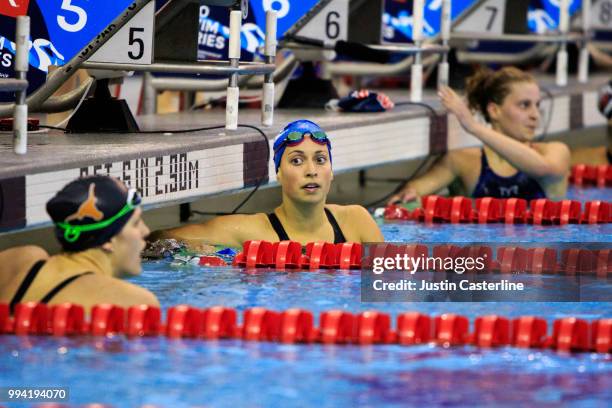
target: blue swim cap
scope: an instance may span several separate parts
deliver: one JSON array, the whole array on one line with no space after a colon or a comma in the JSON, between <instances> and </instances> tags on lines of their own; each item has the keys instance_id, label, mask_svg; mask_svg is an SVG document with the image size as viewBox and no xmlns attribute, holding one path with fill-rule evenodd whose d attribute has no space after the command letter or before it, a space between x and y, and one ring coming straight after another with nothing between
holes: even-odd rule
<instances>
[{"instance_id":1,"label":"blue swim cap","mask_svg":"<svg viewBox=\"0 0 612 408\"><path fill-rule=\"evenodd\" d=\"M318 143L326 144L330 160L330 164L332 163L331 144L324 131L315 123L309 120L302 119L291 122L281 131L275 140L273 146L275 170L278 173L282 157L288 144L293 143L300 144L303 140L304 135L309 134L312 140ZM303 137L295 142L289 139L290 134L294 135L294 134L298 133Z\"/></svg>"}]
</instances>

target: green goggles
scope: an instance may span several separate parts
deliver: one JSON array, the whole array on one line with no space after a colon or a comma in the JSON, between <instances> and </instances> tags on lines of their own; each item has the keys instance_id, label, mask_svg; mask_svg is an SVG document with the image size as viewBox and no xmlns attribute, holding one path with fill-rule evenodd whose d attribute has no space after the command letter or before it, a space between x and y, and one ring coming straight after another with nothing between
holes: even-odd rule
<instances>
[{"instance_id":1,"label":"green goggles","mask_svg":"<svg viewBox=\"0 0 612 408\"><path fill-rule=\"evenodd\" d=\"M322 131L310 132L305 132L293 131L288 133L285 139L285 144L288 146L293 146L301 143L304 139L305 135L310 135L311 139L315 142L319 144L328 144L328 139L326 133Z\"/></svg>"},{"instance_id":2,"label":"green goggles","mask_svg":"<svg viewBox=\"0 0 612 408\"><path fill-rule=\"evenodd\" d=\"M141 198L136 189L129 189L126 203L118 213L108 219L92 224L74 225L64 222L58 222L54 225L64 230L64 239L68 242L73 243L77 241L82 233L99 230L106 228L113 224L117 220L136 208L141 202Z\"/></svg>"}]
</instances>

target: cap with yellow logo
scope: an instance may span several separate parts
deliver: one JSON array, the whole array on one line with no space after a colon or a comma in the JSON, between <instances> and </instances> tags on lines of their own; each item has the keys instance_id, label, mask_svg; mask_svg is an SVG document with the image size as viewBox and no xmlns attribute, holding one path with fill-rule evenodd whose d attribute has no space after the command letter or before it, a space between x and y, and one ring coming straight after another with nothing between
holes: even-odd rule
<instances>
[{"instance_id":1,"label":"cap with yellow logo","mask_svg":"<svg viewBox=\"0 0 612 408\"><path fill-rule=\"evenodd\" d=\"M108 176L96 175L75 180L67 185L54 196L47 204L46 208L56 226L55 233L65 251L79 251L99 246L110 240L114 235L118 234L129 219L133 211L140 203L140 197L135 190L127 188L120 180Z\"/></svg>"}]
</instances>

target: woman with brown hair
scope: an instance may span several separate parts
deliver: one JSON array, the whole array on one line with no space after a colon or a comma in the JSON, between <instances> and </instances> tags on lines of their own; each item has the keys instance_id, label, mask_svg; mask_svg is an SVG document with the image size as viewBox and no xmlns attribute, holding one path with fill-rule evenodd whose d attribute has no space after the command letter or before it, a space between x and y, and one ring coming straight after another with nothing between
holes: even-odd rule
<instances>
[{"instance_id":1,"label":"woman with brown hair","mask_svg":"<svg viewBox=\"0 0 612 408\"><path fill-rule=\"evenodd\" d=\"M0 251L0 303L8 303L12 312L18 303L31 301L52 304L68 302L82 305L87 311L95 304L109 303L124 307L142 304L160 306L157 297L146 289L122 280L127 277L139 275L141 271L141 252L145 246L145 238L150 232L141 217L140 198L135 189L128 189L120 180L111 177L98 175L79 179L68 184L47 203L47 210L55 225L56 236L63 249L62 253L50 256L44 249L33 245L16 247Z\"/></svg>"},{"instance_id":2,"label":"woman with brown hair","mask_svg":"<svg viewBox=\"0 0 612 408\"><path fill-rule=\"evenodd\" d=\"M448 87L441 87L438 94L445 107L456 116L463 128L482 142L484 146L457 150L447 153L425 174L407 184L402 191L391 198L389 203L414 200L421 196L435 193L458 179L462 184L465 192L473 197L519 198L530 199L542 198L561 199L565 197L570 160L569 150L565 144L558 142L533 142L540 120L540 89L533 76L514 67L507 67L498 71L480 70L466 81L467 103ZM472 111L480 113L486 122L479 121Z\"/></svg>"}]
</instances>

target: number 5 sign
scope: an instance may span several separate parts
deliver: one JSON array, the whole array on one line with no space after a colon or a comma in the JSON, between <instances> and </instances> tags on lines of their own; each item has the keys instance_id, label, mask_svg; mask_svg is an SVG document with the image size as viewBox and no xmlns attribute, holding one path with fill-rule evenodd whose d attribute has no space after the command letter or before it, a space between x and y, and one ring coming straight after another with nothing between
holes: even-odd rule
<instances>
[{"instance_id":1,"label":"number 5 sign","mask_svg":"<svg viewBox=\"0 0 612 408\"><path fill-rule=\"evenodd\" d=\"M129 21L97 51L92 56L89 61L94 62L143 64L148 65L152 63L153 55L153 42L155 3L153 0L140 10L140 12Z\"/></svg>"},{"instance_id":2,"label":"number 5 sign","mask_svg":"<svg viewBox=\"0 0 612 408\"><path fill-rule=\"evenodd\" d=\"M0 0L0 14L5 15L11 17L16 17L22 15L26 15L28 10L29 2L31 0Z\"/></svg>"}]
</instances>

